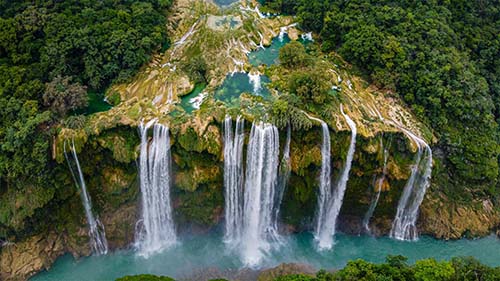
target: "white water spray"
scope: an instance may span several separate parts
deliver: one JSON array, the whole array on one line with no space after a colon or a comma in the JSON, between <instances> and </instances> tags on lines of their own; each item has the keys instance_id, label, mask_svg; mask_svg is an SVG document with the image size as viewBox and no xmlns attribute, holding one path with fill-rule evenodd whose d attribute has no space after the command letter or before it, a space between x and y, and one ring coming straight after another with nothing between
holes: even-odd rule
<instances>
[{"instance_id":1,"label":"white water spray","mask_svg":"<svg viewBox=\"0 0 500 281\"><path fill-rule=\"evenodd\" d=\"M422 202L427 189L430 184L430 180L432 169L432 151L428 144L425 141L406 129L398 126L417 146L417 155L416 153L414 164L411 170L411 174L405 186L401 197L399 201L397 211L390 234L391 237L400 240L418 240L418 231L416 224L418 218L419 208Z\"/></svg>"},{"instance_id":2,"label":"white water spray","mask_svg":"<svg viewBox=\"0 0 500 281\"><path fill-rule=\"evenodd\" d=\"M183 45L190 36L195 33L195 28L198 23L201 20L197 20L183 36L176 42L174 44L175 47L182 45Z\"/></svg>"},{"instance_id":3,"label":"white water spray","mask_svg":"<svg viewBox=\"0 0 500 281\"><path fill-rule=\"evenodd\" d=\"M315 225L315 237L319 237L321 229L322 229L325 222L326 211L328 203L330 200L332 195L331 188L331 146L329 129L327 124L323 120L309 116L307 113L305 113L308 118L317 121L321 123L322 129L322 144L321 146L322 162L319 181L320 179L319 191L318 195L316 216Z\"/></svg>"},{"instance_id":4,"label":"white water spray","mask_svg":"<svg viewBox=\"0 0 500 281\"><path fill-rule=\"evenodd\" d=\"M243 201L243 182L244 178L243 159L244 131L244 119L238 116L236 122L236 127L233 133L232 120L230 116L226 116L224 123L224 177L225 211L225 233L224 238L225 242L234 246L238 241L241 236L242 229Z\"/></svg>"},{"instance_id":5,"label":"white water spray","mask_svg":"<svg viewBox=\"0 0 500 281\"><path fill-rule=\"evenodd\" d=\"M309 33L305 33L301 34L301 36L302 40L307 41L312 41L310 42L314 41L312 36L312 32L307 32Z\"/></svg>"},{"instance_id":6,"label":"white water spray","mask_svg":"<svg viewBox=\"0 0 500 281\"><path fill-rule=\"evenodd\" d=\"M315 239L318 243L318 249L331 249L333 245L336 228L337 219L341 208L345 192L355 150L357 130L355 123L349 116L344 113L342 103L340 109L342 114L346 120L351 130L351 140L346 159L345 165L341 173L339 181L336 188L333 193L325 196L330 199L321 206L326 209L318 211L317 226L315 233Z\"/></svg>"},{"instance_id":7,"label":"white water spray","mask_svg":"<svg viewBox=\"0 0 500 281\"><path fill-rule=\"evenodd\" d=\"M380 141L380 145L383 152L383 166L382 175L376 180L375 185L377 187L376 194L370 205L368 210L365 215L363 221L363 226L365 230L367 233L371 233L371 230L369 226L370 220L371 219L376 208L377 207L384 181L386 180L387 170L388 152L388 148L384 148L383 140L381 137Z\"/></svg>"},{"instance_id":8,"label":"white water spray","mask_svg":"<svg viewBox=\"0 0 500 281\"><path fill-rule=\"evenodd\" d=\"M246 173L244 189L243 222L242 240L241 241L243 262L248 266L255 266L259 264L264 256L271 248L271 242L279 242L280 238L272 214L275 205L280 203L275 201L275 193L279 160L279 138L278 129L274 126L263 122L251 125L252 127L247 152Z\"/></svg>"},{"instance_id":9,"label":"white water spray","mask_svg":"<svg viewBox=\"0 0 500 281\"><path fill-rule=\"evenodd\" d=\"M140 158L140 182L142 201L142 218L138 223L138 227L136 231L136 245L142 255L146 257L153 253L158 252L176 243L176 237L174 224L172 216L172 210L170 198L171 172L170 140L168 128L153 120L144 125L141 121L139 128L141 137ZM148 140L148 129L153 125L153 137L150 144Z\"/></svg>"},{"instance_id":10,"label":"white water spray","mask_svg":"<svg viewBox=\"0 0 500 281\"><path fill-rule=\"evenodd\" d=\"M70 148L75 164L78 174L78 178L76 175L71 165L66 148L66 141L63 146L64 150L64 154L68 164L75 183L80 190L80 194L84 207L88 225L89 229L90 244L93 253L98 255L102 255L107 254L108 250L108 244L106 239L105 230L103 225L100 221L98 217L93 215L92 209L92 205L90 196L88 193L86 185L80 165L77 155L74 143L74 140L72 140Z\"/></svg>"},{"instance_id":11,"label":"white water spray","mask_svg":"<svg viewBox=\"0 0 500 281\"><path fill-rule=\"evenodd\" d=\"M289 28L293 27L297 25L297 23L292 23L294 24L291 24L287 26L280 27L280 32L278 38L280 42L283 42L284 39L284 35L287 34Z\"/></svg>"},{"instance_id":12,"label":"white water spray","mask_svg":"<svg viewBox=\"0 0 500 281\"><path fill-rule=\"evenodd\" d=\"M249 82L253 87L253 93L255 94L259 94L262 88L261 79L260 73L257 72L253 73L249 72L248 75Z\"/></svg>"}]
</instances>

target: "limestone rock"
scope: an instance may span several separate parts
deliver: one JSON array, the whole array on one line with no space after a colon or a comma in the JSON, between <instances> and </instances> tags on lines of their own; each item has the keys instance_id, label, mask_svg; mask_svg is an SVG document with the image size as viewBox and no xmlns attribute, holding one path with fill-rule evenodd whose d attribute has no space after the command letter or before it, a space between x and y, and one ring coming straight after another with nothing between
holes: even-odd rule
<instances>
[{"instance_id":1,"label":"limestone rock","mask_svg":"<svg viewBox=\"0 0 500 281\"><path fill-rule=\"evenodd\" d=\"M500 221L500 213L492 208L492 204L489 200L485 200L468 204L461 204L456 202L452 202L443 195L437 196L430 194L421 206L421 215L420 219L422 232L433 235L438 238L447 239L458 239L465 236L470 238L488 235L492 229L499 225Z\"/></svg>"}]
</instances>

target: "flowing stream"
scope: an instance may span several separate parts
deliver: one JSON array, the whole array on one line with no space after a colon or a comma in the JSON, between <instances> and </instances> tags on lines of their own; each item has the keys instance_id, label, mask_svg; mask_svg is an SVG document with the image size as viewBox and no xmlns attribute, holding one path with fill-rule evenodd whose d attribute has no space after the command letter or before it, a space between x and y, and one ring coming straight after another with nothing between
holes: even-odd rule
<instances>
[{"instance_id":1,"label":"flowing stream","mask_svg":"<svg viewBox=\"0 0 500 281\"><path fill-rule=\"evenodd\" d=\"M416 224L418 218L419 208L422 202L427 189L430 184L430 180L432 169L432 150L426 142L408 130L398 126L417 146L417 153L415 156L414 164L411 169L411 174L406 183L399 201L397 210L390 234L391 237L399 240L414 240L418 239L418 231Z\"/></svg>"},{"instance_id":2,"label":"flowing stream","mask_svg":"<svg viewBox=\"0 0 500 281\"><path fill-rule=\"evenodd\" d=\"M349 126L351 130L351 139L344 167L340 175L340 178L334 191L331 188L326 195L327 200L323 204L318 204L319 208L323 208L323 210L318 211L318 215L322 214L322 217L318 216L317 220L318 222L315 234L319 250L327 250L333 248L337 220L343 201L344 196L355 150L355 147L357 131L356 125L348 115L344 113L342 104L340 107L341 112ZM320 199L321 197L321 191L320 193Z\"/></svg>"},{"instance_id":3,"label":"flowing stream","mask_svg":"<svg viewBox=\"0 0 500 281\"><path fill-rule=\"evenodd\" d=\"M140 255L147 257L151 254L162 250L174 244L177 240L172 215L172 208L170 200L171 170L170 142L169 129L153 120L145 124L141 123L139 127L141 139L140 154L140 185L142 201L142 217L137 226L136 233L136 247L138 248ZM150 127L153 127L153 132L152 141L149 143L148 132Z\"/></svg>"},{"instance_id":4,"label":"flowing stream","mask_svg":"<svg viewBox=\"0 0 500 281\"><path fill-rule=\"evenodd\" d=\"M92 209L92 205L90 196L88 193L86 185L80 165L74 144L74 140L72 140L70 148L71 152L71 156L73 157L77 171L77 176L75 173L71 164L70 157L66 150L66 142L64 142L64 154L66 159L75 183L80 190L80 194L84 208L89 230L90 243L91 247L93 253L97 255L103 255L107 254L108 250L108 244L106 239L105 230L103 225L97 216L94 216Z\"/></svg>"}]
</instances>

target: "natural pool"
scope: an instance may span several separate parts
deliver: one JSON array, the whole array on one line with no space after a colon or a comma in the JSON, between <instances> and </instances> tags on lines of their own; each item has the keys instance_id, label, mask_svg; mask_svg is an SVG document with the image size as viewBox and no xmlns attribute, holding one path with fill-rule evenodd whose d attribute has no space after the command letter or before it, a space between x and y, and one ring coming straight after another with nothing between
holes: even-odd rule
<instances>
[{"instance_id":1,"label":"natural pool","mask_svg":"<svg viewBox=\"0 0 500 281\"><path fill-rule=\"evenodd\" d=\"M238 72L227 76L220 88L216 90L215 94L215 98L217 99L233 105L239 103L239 98L242 93L248 93L268 99L271 97L270 93L266 86L266 84L270 82L270 80L267 76L263 75L255 75L253 76L246 73L240 73Z\"/></svg>"},{"instance_id":2,"label":"natural pool","mask_svg":"<svg viewBox=\"0 0 500 281\"><path fill-rule=\"evenodd\" d=\"M308 263L318 269L322 268L330 269L343 267L350 260L360 258L373 262L384 262L386 255L402 255L408 257L411 263L418 259L434 257L439 260L448 259L458 256L473 256L485 264L492 266L500 266L500 241L494 236L473 240L464 239L455 241L438 240L428 237L421 237L418 241L412 242L397 241L387 237L375 238L368 236L352 236L340 234L336 236L336 244L331 251L317 252L312 237L309 233L288 236L285 243L268 254L262 264L266 267L271 267L284 262ZM166 275L176 278L187 277L207 267L223 270L237 269L243 266L237 251L228 250L223 242L220 234L214 233L209 235L184 237L178 245L159 254L145 258L139 257L132 251L120 251L104 256L88 257L75 261L71 256L67 255L57 260L51 270L37 275L30 280L72 280L84 278L86 280L111 280L126 275L149 273L159 275Z\"/></svg>"},{"instance_id":3,"label":"natural pool","mask_svg":"<svg viewBox=\"0 0 500 281\"><path fill-rule=\"evenodd\" d=\"M194 89L188 94L185 96L181 97L181 102L180 104L183 109L188 113L192 113L194 110L199 109L204 97L202 95L203 90L205 89L206 85L205 83L201 83L196 85L195 85Z\"/></svg>"},{"instance_id":4,"label":"natural pool","mask_svg":"<svg viewBox=\"0 0 500 281\"><path fill-rule=\"evenodd\" d=\"M278 63L279 55L279 50L285 45L291 41L289 37L285 34L281 39L278 37L273 38L270 46L263 49L261 48L257 50L252 52L248 54L249 62L254 66L258 66L263 64L269 66Z\"/></svg>"}]
</instances>

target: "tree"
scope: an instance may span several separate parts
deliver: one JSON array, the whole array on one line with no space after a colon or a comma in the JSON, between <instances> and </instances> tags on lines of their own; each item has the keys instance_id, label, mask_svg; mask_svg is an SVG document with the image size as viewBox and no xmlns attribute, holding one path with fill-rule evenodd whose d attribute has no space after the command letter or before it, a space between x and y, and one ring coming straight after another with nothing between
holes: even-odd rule
<instances>
[{"instance_id":1,"label":"tree","mask_svg":"<svg viewBox=\"0 0 500 281\"><path fill-rule=\"evenodd\" d=\"M189 58L189 59L186 64L182 67L185 72L186 72L190 79L196 83L205 83L208 81L207 72L207 67L205 59L199 53L199 55Z\"/></svg>"},{"instance_id":2,"label":"tree","mask_svg":"<svg viewBox=\"0 0 500 281\"><path fill-rule=\"evenodd\" d=\"M456 273L451 263L445 261L439 262L434 259L425 259L417 261L414 267L415 273L415 279L418 281L441 281L452 280L452 276Z\"/></svg>"},{"instance_id":3,"label":"tree","mask_svg":"<svg viewBox=\"0 0 500 281\"><path fill-rule=\"evenodd\" d=\"M86 107L88 105L86 87L76 83L71 83L71 77L62 77L58 76L50 82L46 84L46 88L42 98L45 106L49 107L52 112L61 117L65 117L68 112L74 110Z\"/></svg>"},{"instance_id":4,"label":"tree","mask_svg":"<svg viewBox=\"0 0 500 281\"><path fill-rule=\"evenodd\" d=\"M307 66L310 59L303 45L296 41L292 41L281 48L279 52L279 60L282 65L288 68L292 68L303 67Z\"/></svg>"},{"instance_id":5,"label":"tree","mask_svg":"<svg viewBox=\"0 0 500 281\"><path fill-rule=\"evenodd\" d=\"M305 70L299 70L290 75L288 82L288 88L291 93L301 97L303 101L312 101L317 104L321 104L325 101L327 94L330 89L330 83L328 78L325 73L317 72L313 70L309 71Z\"/></svg>"}]
</instances>

